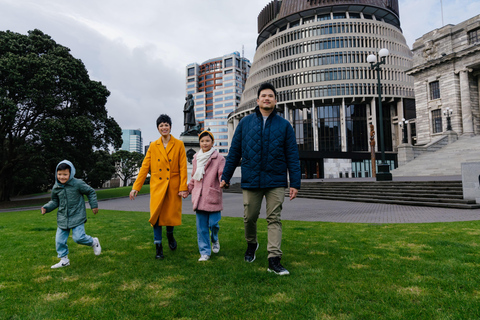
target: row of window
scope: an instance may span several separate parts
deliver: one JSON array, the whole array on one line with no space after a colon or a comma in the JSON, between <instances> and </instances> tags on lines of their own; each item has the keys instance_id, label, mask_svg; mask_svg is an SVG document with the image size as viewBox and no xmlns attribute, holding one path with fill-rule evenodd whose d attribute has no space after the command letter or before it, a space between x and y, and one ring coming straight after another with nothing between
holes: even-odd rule
<instances>
[{"instance_id":1,"label":"row of window","mask_svg":"<svg viewBox=\"0 0 480 320\"><path fill-rule=\"evenodd\" d=\"M265 65L278 60L295 55L306 54L310 52L313 52L331 49L345 48L386 48L393 52L398 52L400 51L393 48L397 45L393 42L372 37L354 36L346 37L329 38L304 42L286 47L282 47L263 56L257 63L260 66ZM367 55L373 52L369 49L366 52ZM404 56L410 56L407 52Z\"/></svg>"},{"instance_id":2,"label":"row of window","mask_svg":"<svg viewBox=\"0 0 480 320\"><path fill-rule=\"evenodd\" d=\"M274 36L262 45L261 52L267 51L286 44L290 42L324 35L335 34L362 33L360 34L373 34L377 36L392 38L396 39L404 43L403 35L396 29L383 26L377 23L338 22L336 23L320 24L318 25L300 29L282 35ZM408 49L405 44L403 48Z\"/></svg>"}]
</instances>

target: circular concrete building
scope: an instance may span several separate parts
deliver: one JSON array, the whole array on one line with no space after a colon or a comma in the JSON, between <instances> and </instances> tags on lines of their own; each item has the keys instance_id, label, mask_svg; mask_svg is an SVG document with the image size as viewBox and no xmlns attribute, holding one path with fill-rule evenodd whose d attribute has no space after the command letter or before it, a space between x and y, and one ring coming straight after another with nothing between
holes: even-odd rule
<instances>
[{"instance_id":1,"label":"circular concrete building","mask_svg":"<svg viewBox=\"0 0 480 320\"><path fill-rule=\"evenodd\" d=\"M371 176L371 152L370 123L378 136L378 94L376 73L367 61L367 56L385 48L390 51L381 72L383 123L385 142L385 156L392 169L397 165L396 150L402 139L402 129L399 125L403 118L410 119L415 118L413 78L405 73L412 65L412 54L402 34L399 18L397 0L302 0L273 0L258 15L258 29L257 48L252 66L239 107L229 117L229 131L230 139L239 120L255 110L258 87L265 82L271 82L278 90L277 107L280 114L292 123L297 137L304 178L366 177ZM408 128L410 144L415 130L413 121ZM380 150L376 137L375 151Z\"/></svg>"}]
</instances>

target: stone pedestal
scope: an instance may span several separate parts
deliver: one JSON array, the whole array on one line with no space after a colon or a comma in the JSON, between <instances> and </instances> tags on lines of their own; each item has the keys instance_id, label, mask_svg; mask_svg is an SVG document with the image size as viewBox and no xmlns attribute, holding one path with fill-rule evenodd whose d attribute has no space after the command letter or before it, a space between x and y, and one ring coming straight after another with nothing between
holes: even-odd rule
<instances>
[{"instance_id":1,"label":"stone pedestal","mask_svg":"<svg viewBox=\"0 0 480 320\"><path fill-rule=\"evenodd\" d=\"M191 160L193 159L193 155L199 151L200 150L200 146L198 136L180 136L179 139L184 143L185 149L187 156L187 164L188 180L190 179L192 171L193 166Z\"/></svg>"},{"instance_id":2,"label":"stone pedestal","mask_svg":"<svg viewBox=\"0 0 480 320\"><path fill-rule=\"evenodd\" d=\"M402 144L398 146L397 156L398 160L398 166L400 167L413 160L414 158L414 150L412 145L404 143L402 143Z\"/></svg>"},{"instance_id":3,"label":"stone pedestal","mask_svg":"<svg viewBox=\"0 0 480 320\"><path fill-rule=\"evenodd\" d=\"M463 192L463 196L465 200L475 200L478 205L480 202L480 162L470 162L461 164L462 182Z\"/></svg>"},{"instance_id":4,"label":"stone pedestal","mask_svg":"<svg viewBox=\"0 0 480 320\"><path fill-rule=\"evenodd\" d=\"M448 144L450 144L458 140L458 135L455 131L449 130L451 131L447 131L446 134L448 137Z\"/></svg>"}]
</instances>

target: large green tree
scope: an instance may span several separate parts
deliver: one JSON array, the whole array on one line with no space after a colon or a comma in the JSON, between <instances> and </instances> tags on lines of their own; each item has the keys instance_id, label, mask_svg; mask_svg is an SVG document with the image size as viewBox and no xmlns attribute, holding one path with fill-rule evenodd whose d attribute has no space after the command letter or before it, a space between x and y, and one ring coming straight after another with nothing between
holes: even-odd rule
<instances>
[{"instance_id":1,"label":"large green tree","mask_svg":"<svg viewBox=\"0 0 480 320\"><path fill-rule=\"evenodd\" d=\"M0 201L8 200L12 194L37 186L51 185L56 164L63 159L71 160L75 164L79 177L84 178L97 162L99 154L96 150L107 150L112 147L118 149L121 145L121 129L113 118L108 116L105 106L109 92L106 87L99 82L90 80L88 73L82 61L73 57L69 49L57 43L49 36L36 29L25 35L8 31L0 33L0 143L2 150L0 157Z\"/></svg>"},{"instance_id":2,"label":"large green tree","mask_svg":"<svg viewBox=\"0 0 480 320\"><path fill-rule=\"evenodd\" d=\"M115 161L117 170L116 172L117 174L123 182L123 186L127 186L128 180L136 175L138 170L141 166L144 158L143 154L136 152L131 152L124 150L119 150L112 154L113 158Z\"/></svg>"}]
</instances>

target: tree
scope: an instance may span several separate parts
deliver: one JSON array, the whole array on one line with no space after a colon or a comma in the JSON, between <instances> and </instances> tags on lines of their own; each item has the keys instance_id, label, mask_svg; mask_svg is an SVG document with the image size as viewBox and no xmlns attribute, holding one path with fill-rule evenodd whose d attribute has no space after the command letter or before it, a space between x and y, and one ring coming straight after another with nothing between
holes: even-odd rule
<instances>
[{"instance_id":1,"label":"tree","mask_svg":"<svg viewBox=\"0 0 480 320\"><path fill-rule=\"evenodd\" d=\"M46 183L51 185L55 168L58 162L64 159L70 159L76 166L78 177L83 178L95 163L94 150L107 150L112 147L118 149L121 145L121 129L113 118L109 117L105 106L109 92L106 87L99 82L90 80L86 69L82 61L73 57L67 48L58 44L47 35L36 29L24 35L8 31L0 33L0 143L2 150L0 157L0 201L8 200L11 195L33 185L42 186Z\"/></svg>"},{"instance_id":2,"label":"tree","mask_svg":"<svg viewBox=\"0 0 480 320\"><path fill-rule=\"evenodd\" d=\"M131 152L124 150L119 150L112 155L115 161L117 170L117 175L121 178L123 182L123 186L126 186L129 179L133 177L137 174L137 170L141 167L144 157L144 155L140 153L136 152Z\"/></svg>"},{"instance_id":3,"label":"tree","mask_svg":"<svg viewBox=\"0 0 480 320\"><path fill-rule=\"evenodd\" d=\"M115 162L112 155L106 151L100 150L94 151L95 164L86 172L86 176L85 181L91 186L95 188L100 188L107 181L111 179L114 175L116 171Z\"/></svg>"}]
</instances>

